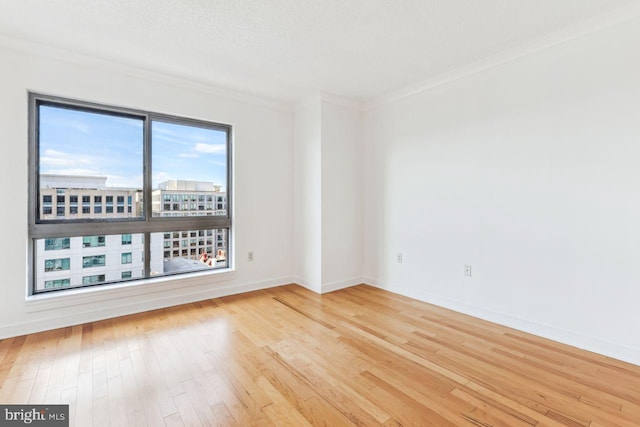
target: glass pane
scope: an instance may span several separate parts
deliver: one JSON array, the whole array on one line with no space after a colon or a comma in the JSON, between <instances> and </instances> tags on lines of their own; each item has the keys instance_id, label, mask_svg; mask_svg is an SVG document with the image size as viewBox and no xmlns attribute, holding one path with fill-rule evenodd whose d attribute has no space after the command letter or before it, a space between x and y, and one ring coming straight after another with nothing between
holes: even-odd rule
<instances>
[{"instance_id":1,"label":"glass pane","mask_svg":"<svg viewBox=\"0 0 640 427\"><path fill-rule=\"evenodd\" d=\"M227 131L202 127L152 121L152 211L154 217L170 217L227 215Z\"/></svg>"},{"instance_id":2,"label":"glass pane","mask_svg":"<svg viewBox=\"0 0 640 427\"><path fill-rule=\"evenodd\" d=\"M143 278L144 264L143 260L144 244L143 234L139 234L63 237L65 238L48 238L36 240L36 292L61 288L68 288L116 282L128 279L136 279Z\"/></svg>"},{"instance_id":3,"label":"glass pane","mask_svg":"<svg viewBox=\"0 0 640 427\"><path fill-rule=\"evenodd\" d=\"M143 120L126 116L104 114L49 105L39 105L39 178L40 182L38 219L42 220L131 218L143 216L142 203L143 167ZM117 202L114 209L114 197ZM106 206L101 202L107 200Z\"/></svg>"},{"instance_id":4,"label":"glass pane","mask_svg":"<svg viewBox=\"0 0 640 427\"><path fill-rule=\"evenodd\" d=\"M228 264L228 229L214 229L212 230L197 230L191 231L197 235L201 232L205 234L210 233L210 237L206 237L184 240L179 237L182 233L168 233L160 232L151 234L151 275L160 275L220 268L227 268ZM165 248L173 248L168 250Z\"/></svg>"}]
</instances>

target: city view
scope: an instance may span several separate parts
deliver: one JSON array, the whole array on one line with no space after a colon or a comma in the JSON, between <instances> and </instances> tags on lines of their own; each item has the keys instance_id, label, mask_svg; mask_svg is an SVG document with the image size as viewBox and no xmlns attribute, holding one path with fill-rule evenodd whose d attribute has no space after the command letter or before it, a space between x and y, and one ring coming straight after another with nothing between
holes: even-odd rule
<instances>
[{"instance_id":1,"label":"city view","mask_svg":"<svg viewBox=\"0 0 640 427\"><path fill-rule=\"evenodd\" d=\"M39 107L39 160L37 218L40 223L55 222L73 230L73 224L85 222L98 223L96 235L74 235L34 239L35 292L132 280L161 275L228 267L228 228L195 227L171 229L180 223L168 221L162 232L117 233L117 225L121 221L144 219L143 158L144 144L142 119L46 105ZM227 174L227 133L223 130L152 120L151 139L153 144L152 161L151 217L158 218L226 217L228 212L226 188ZM145 235L148 239L149 254L145 254ZM149 257L146 271L145 255Z\"/></svg>"}]
</instances>

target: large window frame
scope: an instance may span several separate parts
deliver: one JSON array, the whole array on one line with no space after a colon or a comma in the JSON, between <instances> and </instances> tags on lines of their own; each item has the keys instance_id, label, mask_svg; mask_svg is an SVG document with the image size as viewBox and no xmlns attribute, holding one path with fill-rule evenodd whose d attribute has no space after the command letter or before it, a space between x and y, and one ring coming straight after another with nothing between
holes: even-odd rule
<instances>
[{"instance_id":1,"label":"large window frame","mask_svg":"<svg viewBox=\"0 0 640 427\"><path fill-rule=\"evenodd\" d=\"M227 267L209 270L193 271L189 273L215 273L232 269L232 217L233 195L232 166L232 129L231 125L134 109L108 105L34 93L29 93L29 196L28 200L29 220L29 278L28 295L81 288L85 286L76 286L58 289L36 290L37 270L36 261L36 240L76 236L85 236L127 234L144 234L144 264L143 277L103 283L97 286L102 286L123 281L132 282L182 274L186 272L173 272L160 275L151 275L151 234L193 230L227 229ZM39 110L40 106L49 106L143 120L143 213L141 217L125 218L98 218L40 219L40 187ZM200 216L154 216L152 212L152 147L152 127L154 122L160 122L218 130L226 133L226 192L227 204L226 215Z\"/></svg>"}]
</instances>

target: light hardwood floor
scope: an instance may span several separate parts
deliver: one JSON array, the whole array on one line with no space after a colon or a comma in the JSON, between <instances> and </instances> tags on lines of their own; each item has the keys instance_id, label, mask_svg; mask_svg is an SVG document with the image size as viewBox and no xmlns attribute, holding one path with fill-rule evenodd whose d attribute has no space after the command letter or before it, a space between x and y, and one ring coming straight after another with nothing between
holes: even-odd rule
<instances>
[{"instance_id":1,"label":"light hardwood floor","mask_svg":"<svg viewBox=\"0 0 640 427\"><path fill-rule=\"evenodd\" d=\"M201 302L0 341L0 403L70 403L72 426L195 426L305 425L464 426L640 426L640 367L614 360L363 285L319 296L294 285Z\"/></svg>"}]
</instances>

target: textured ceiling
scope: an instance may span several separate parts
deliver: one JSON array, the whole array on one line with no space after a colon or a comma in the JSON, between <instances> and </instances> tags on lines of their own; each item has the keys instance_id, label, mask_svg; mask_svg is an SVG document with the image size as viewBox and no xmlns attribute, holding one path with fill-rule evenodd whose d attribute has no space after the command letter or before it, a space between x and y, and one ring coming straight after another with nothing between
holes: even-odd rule
<instances>
[{"instance_id":1,"label":"textured ceiling","mask_svg":"<svg viewBox=\"0 0 640 427\"><path fill-rule=\"evenodd\" d=\"M15 39L27 40L188 78L222 87L290 102L294 102L319 91L361 100L368 100L433 77L481 59L532 41L547 34L637 1L633 0L0 0L0 35Z\"/></svg>"}]
</instances>

